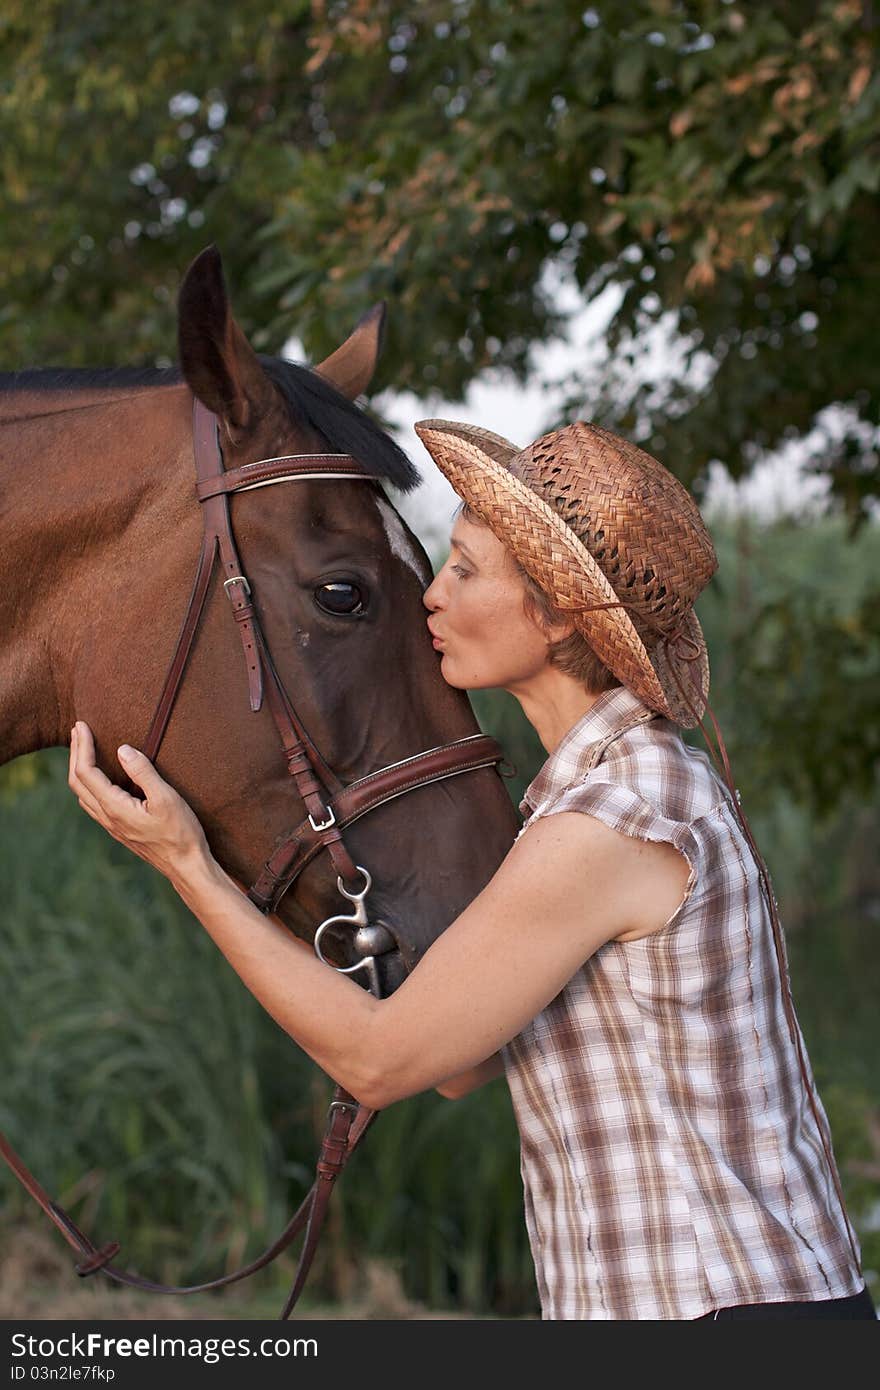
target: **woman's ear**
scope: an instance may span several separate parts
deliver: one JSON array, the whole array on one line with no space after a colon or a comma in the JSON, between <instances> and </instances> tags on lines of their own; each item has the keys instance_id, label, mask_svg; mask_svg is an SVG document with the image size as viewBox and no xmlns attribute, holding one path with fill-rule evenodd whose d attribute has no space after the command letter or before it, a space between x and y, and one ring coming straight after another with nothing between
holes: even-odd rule
<instances>
[{"instance_id":1,"label":"woman's ear","mask_svg":"<svg viewBox=\"0 0 880 1390\"><path fill-rule=\"evenodd\" d=\"M541 605L530 603L527 598L525 605L525 610L550 647L570 637L576 630L574 622L559 615L558 617L552 616L542 609Z\"/></svg>"},{"instance_id":2,"label":"woman's ear","mask_svg":"<svg viewBox=\"0 0 880 1390\"><path fill-rule=\"evenodd\" d=\"M549 618L537 608L527 602L525 606L525 612L546 642L549 648L569 638L576 630L573 622L567 621L554 621Z\"/></svg>"},{"instance_id":3,"label":"woman's ear","mask_svg":"<svg viewBox=\"0 0 880 1390\"><path fill-rule=\"evenodd\" d=\"M565 640L577 630L572 620L563 620L551 622L544 618L541 623L542 629L546 634L548 642L552 645Z\"/></svg>"}]
</instances>

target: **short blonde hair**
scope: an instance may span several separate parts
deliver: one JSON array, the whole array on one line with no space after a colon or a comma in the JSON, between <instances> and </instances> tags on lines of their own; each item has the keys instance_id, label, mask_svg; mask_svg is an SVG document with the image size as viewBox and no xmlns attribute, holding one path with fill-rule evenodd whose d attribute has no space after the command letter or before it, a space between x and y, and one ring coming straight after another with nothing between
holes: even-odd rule
<instances>
[{"instance_id":1,"label":"short blonde hair","mask_svg":"<svg viewBox=\"0 0 880 1390\"><path fill-rule=\"evenodd\" d=\"M549 645L548 655L551 665L581 682L591 694L600 694L623 684L597 656L587 639L576 629L571 635ZM570 620L570 616L554 604L552 599L537 583L510 551L506 550L510 562L523 581L524 590L523 605L526 615L540 628L547 628ZM476 525L487 524L466 502L462 501L455 514Z\"/></svg>"}]
</instances>

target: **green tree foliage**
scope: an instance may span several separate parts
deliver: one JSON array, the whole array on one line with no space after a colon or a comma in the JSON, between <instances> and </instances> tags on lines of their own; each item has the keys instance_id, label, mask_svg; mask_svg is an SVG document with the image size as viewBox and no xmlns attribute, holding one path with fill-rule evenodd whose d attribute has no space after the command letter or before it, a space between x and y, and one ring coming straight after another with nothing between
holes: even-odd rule
<instances>
[{"instance_id":1,"label":"green tree foliage","mask_svg":"<svg viewBox=\"0 0 880 1390\"><path fill-rule=\"evenodd\" d=\"M870 799L878 787L876 772L880 759L880 620L876 579L880 566L880 527L872 522L848 542L842 518L828 518L805 527L789 520L762 526L742 517L736 525L715 524L713 534L719 559L719 573L697 605L710 648L713 679L710 700L737 753L738 776L749 805L767 805L781 792L819 824L837 812L845 798Z\"/></svg>"},{"instance_id":2,"label":"green tree foliage","mask_svg":"<svg viewBox=\"0 0 880 1390\"><path fill-rule=\"evenodd\" d=\"M549 271L572 280L587 299L616 284L621 301L608 329L609 362L600 380L572 383L572 403L651 442L692 483L714 456L742 473L761 450L808 431L832 402L847 407L843 442L819 444L821 466L854 518L877 489L876 460L868 434L878 424L878 362L865 303L877 286L876 194L880 177L880 74L875 69L878 27L871 7L854 0L784 0L768 8L710 0L552 1L243 0L231 9L196 0L172 8L139 0L7 0L0 23L0 158L9 213L0 232L4 364L163 357L173 344L173 295L184 263L209 239L221 245L244 322L266 348L300 333L311 356L324 353L374 299L386 297L393 306L384 382L454 396L485 366L528 372L530 349L560 327ZM663 317L686 338L685 369L659 394L623 375L647 328Z\"/></svg>"}]
</instances>

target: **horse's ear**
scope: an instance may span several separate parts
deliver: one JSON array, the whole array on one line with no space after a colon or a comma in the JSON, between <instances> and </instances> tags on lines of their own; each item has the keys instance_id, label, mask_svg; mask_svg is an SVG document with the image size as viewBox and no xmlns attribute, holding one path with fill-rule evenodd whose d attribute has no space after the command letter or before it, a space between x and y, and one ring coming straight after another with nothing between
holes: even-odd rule
<instances>
[{"instance_id":1,"label":"horse's ear","mask_svg":"<svg viewBox=\"0 0 880 1390\"><path fill-rule=\"evenodd\" d=\"M246 432L273 400L273 387L264 373L257 356L233 317L229 305L219 250L212 244L192 262L183 279L178 296L178 337L180 362L184 377L194 394L225 423L232 435Z\"/></svg>"},{"instance_id":2,"label":"horse's ear","mask_svg":"<svg viewBox=\"0 0 880 1390\"><path fill-rule=\"evenodd\" d=\"M382 344L386 311L384 302L379 302L364 314L347 340L325 360L313 368L343 395L353 400L366 390L374 374Z\"/></svg>"}]
</instances>

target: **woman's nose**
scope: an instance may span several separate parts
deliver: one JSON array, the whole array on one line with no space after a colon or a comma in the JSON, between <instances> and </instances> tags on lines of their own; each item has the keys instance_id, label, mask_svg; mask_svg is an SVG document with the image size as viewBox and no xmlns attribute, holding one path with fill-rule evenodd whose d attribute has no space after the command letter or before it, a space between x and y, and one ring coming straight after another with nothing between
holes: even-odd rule
<instances>
[{"instance_id":1,"label":"woman's nose","mask_svg":"<svg viewBox=\"0 0 880 1390\"><path fill-rule=\"evenodd\" d=\"M425 591L423 595L423 604L431 612L435 611L440 605L440 577L439 573Z\"/></svg>"}]
</instances>

